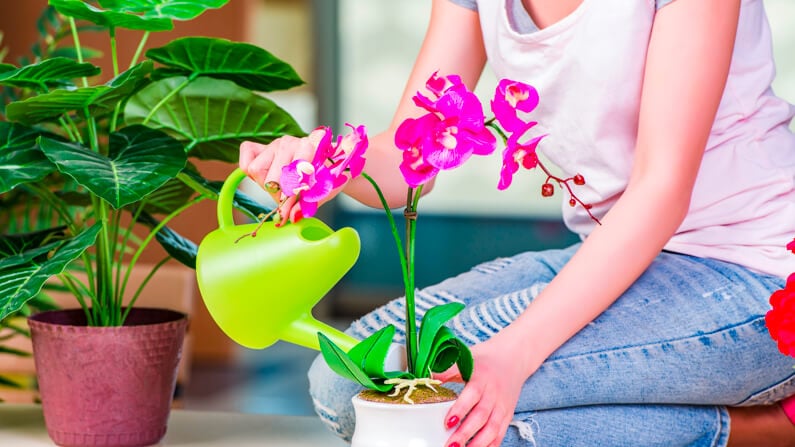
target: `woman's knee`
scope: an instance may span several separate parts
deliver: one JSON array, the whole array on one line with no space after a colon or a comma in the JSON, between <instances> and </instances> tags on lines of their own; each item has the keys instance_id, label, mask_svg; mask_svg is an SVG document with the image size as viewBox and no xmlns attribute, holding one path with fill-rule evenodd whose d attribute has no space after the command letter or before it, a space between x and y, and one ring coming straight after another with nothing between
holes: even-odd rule
<instances>
[{"instance_id":1,"label":"woman's knee","mask_svg":"<svg viewBox=\"0 0 795 447\"><path fill-rule=\"evenodd\" d=\"M325 426L338 436L348 441L352 438L355 421L351 399L360 389L358 385L341 377L329 368L322 356L318 355L308 370L309 390L315 411Z\"/></svg>"}]
</instances>

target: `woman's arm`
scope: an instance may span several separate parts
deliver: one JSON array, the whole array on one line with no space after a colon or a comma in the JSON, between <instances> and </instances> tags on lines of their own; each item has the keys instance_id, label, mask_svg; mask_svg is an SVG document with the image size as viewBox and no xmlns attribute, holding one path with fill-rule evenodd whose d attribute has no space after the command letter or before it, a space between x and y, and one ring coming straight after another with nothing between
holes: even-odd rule
<instances>
[{"instance_id":1,"label":"woman's arm","mask_svg":"<svg viewBox=\"0 0 795 447\"><path fill-rule=\"evenodd\" d=\"M406 190L405 181L398 168L402 158L402 152L394 146L394 135L401 122L410 117L418 116L421 112L411 100L415 92L422 91L428 78L437 70L441 75L458 74L470 90L475 87L485 65L486 57L477 13L452 3L448 0L434 0L432 4L431 15L425 37L389 129L371 138L367 154L366 172L374 178L384 192L391 206L405 206ZM351 182L343 191L367 205L380 208L381 204L372 187L365 179L359 178ZM432 187L432 181L424 187L423 192L429 192Z\"/></svg>"},{"instance_id":2,"label":"woman's arm","mask_svg":"<svg viewBox=\"0 0 795 447\"><path fill-rule=\"evenodd\" d=\"M443 75L454 73L459 75L469 88L474 87L484 67L486 57L477 13L454 4L447 0L434 0L427 32L391 125L386 131L371 137L366 157L365 172L376 180L392 207L405 205L406 185L399 168L403 153L394 146L394 134L400 123L408 117L416 116L419 112L411 99L415 92L423 89L426 81L437 70ZM257 183L262 186L269 182L279 182L282 168L297 159L311 160L317 143L312 140L321 138L319 133L306 138L282 137L266 145L249 142L243 143L240 148L240 167ZM360 177L350 182L327 197L326 201L342 190L354 198L367 205L380 208L381 204L373 188L365 179ZM283 222L296 219L299 211L295 205L296 201L293 196L279 207ZM423 191L429 192L433 184L428 184ZM278 192L274 198L278 202Z\"/></svg>"},{"instance_id":3,"label":"woman's arm","mask_svg":"<svg viewBox=\"0 0 795 447\"><path fill-rule=\"evenodd\" d=\"M740 0L678 0L657 12L646 61L635 156L632 172L625 192L560 273L516 320L490 340L475 348L476 362L473 377L448 415L466 419L449 441L472 447L496 445L503 436L512 417L522 383L559 347L612 304L646 269L681 224L687 212L694 183L728 75L739 13ZM465 442L474 436L470 445Z\"/></svg>"}]
</instances>

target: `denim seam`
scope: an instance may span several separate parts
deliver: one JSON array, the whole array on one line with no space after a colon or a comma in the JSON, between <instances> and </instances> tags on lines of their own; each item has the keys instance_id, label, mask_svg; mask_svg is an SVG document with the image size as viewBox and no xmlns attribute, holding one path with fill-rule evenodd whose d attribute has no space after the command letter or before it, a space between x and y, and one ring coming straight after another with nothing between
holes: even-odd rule
<instances>
[{"instance_id":1,"label":"denim seam","mask_svg":"<svg viewBox=\"0 0 795 447\"><path fill-rule=\"evenodd\" d=\"M712 445L715 447L725 447L728 442L728 440L731 428L731 422L727 408L723 406L718 406L717 411L718 415L717 420L717 425L716 436L714 437Z\"/></svg>"},{"instance_id":2,"label":"denim seam","mask_svg":"<svg viewBox=\"0 0 795 447\"><path fill-rule=\"evenodd\" d=\"M635 345L628 345L605 350L586 352L568 356L552 356L544 363L552 364L574 360L581 358L589 358L604 354L611 354L621 352L635 351L668 344L672 344L697 340L703 337L710 337L734 330L751 327L760 322L764 322L764 316L760 316L735 325L725 327L715 331L700 333L684 337L657 341L650 343Z\"/></svg>"}]
</instances>

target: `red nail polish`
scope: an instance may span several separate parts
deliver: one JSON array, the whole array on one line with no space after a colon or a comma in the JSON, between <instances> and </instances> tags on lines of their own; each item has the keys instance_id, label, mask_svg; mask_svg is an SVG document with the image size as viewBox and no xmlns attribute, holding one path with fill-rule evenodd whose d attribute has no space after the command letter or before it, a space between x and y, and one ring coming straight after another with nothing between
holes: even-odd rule
<instances>
[{"instance_id":1,"label":"red nail polish","mask_svg":"<svg viewBox=\"0 0 795 447\"><path fill-rule=\"evenodd\" d=\"M458 416L453 416L448 419L446 424L447 428L451 428L455 426L459 423L459 419ZM448 446L451 447L460 447L455 443Z\"/></svg>"},{"instance_id":2,"label":"red nail polish","mask_svg":"<svg viewBox=\"0 0 795 447\"><path fill-rule=\"evenodd\" d=\"M460 447L460 444L456 442L450 443L448 447Z\"/></svg>"}]
</instances>

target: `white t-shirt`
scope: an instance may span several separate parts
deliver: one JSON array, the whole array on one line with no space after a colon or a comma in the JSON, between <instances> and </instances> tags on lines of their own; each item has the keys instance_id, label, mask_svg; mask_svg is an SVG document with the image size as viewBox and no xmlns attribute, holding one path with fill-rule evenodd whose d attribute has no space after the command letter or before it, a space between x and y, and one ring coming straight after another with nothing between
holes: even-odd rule
<instances>
[{"instance_id":1,"label":"white t-shirt","mask_svg":"<svg viewBox=\"0 0 795 447\"><path fill-rule=\"evenodd\" d=\"M605 215L626 188L631 168L637 129L642 77L655 10L669 0L584 0L572 14L541 30L533 25L530 32L516 28L531 17L516 18L515 0L483 0L476 3L490 66L499 77L524 81L538 88L541 101L531 117L539 122L539 133L549 133L538 149L569 176L580 172L588 183L576 189L579 198L594 205L591 211L599 218ZM671 251L733 262L783 278L795 271L795 256L784 248L795 236L795 137L788 127L795 109L772 92L770 86L775 75L770 31L762 0L743 0L730 74L694 188L688 215L665 248ZM565 197L563 209L564 222L573 231L585 237L596 225L581 207L569 207ZM661 166L657 168L673 170L676 166ZM451 0L463 4L474 0Z\"/></svg>"}]
</instances>

